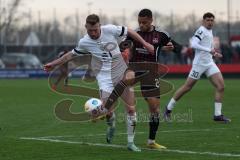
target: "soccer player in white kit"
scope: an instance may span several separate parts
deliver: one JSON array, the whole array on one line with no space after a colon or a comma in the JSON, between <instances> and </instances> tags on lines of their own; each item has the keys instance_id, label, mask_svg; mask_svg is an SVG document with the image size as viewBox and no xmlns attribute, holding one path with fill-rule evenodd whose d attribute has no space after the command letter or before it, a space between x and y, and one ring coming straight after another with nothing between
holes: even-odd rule
<instances>
[{"instance_id":1,"label":"soccer player in white kit","mask_svg":"<svg viewBox=\"0 0 240 160\"><path fill-rule=\"evenodd\" d=\"M60 58L48 63L44 66L44 70L51 71L55 67L60 65L70 60L75 55L85 53L89 53L92 55L91 66L92 71L94 72L99 86L100 92L100 97L104 105L110 94L113 90L115 85L120 81L121 81L124 76L127 66L122 56L118 45L118 41L119 37L125 36L129 36L143 44L148 51L152 53L154 52L154 47L150 44L146 42L134 31L126 27L122 26L109 25L101 26L100 21L98 15L92 14L86 18L86 22L85 26L87 31L87 33L83 38L79 40L77 47ZM127 114L127 119L128 149L132 151L141 151L134 143L135 127L137 118L136 117L134 92L128 86L124 91L121 97L125 103ZM111 112L107 116L107 124L109 125L107 135L107 142L110 143L112 139L115 128L115 115Z\"/></svg>"},{"instance_id":2,"label":"soccer player in white kit","mask_svg":"<svg viewBox=\"0 0 240 160\"><path fill-rule=\"evenodd\" d=\"M215 50L213 44L213 36L212 29L214 22L215 16L211 13L208 12L203 15L203 21L202 25L195 33L191 40L191 47L195 49L195 56L193 61L192 68L186 81L175 93L169 102L166 108L164 115L165 119L168 120L171 118L171 112L174 107L176 103L181 97L192 89L192 88L200 78L202 74L205 74L209 79L215 88L215 104L214 102L215 110L213 120L218 121L224 122L226 123L231 121L223 115L221 111L222 107L222 103L224 92L224 82L222 74L217 66L214 62L213 57L221 58L222 54Z\"/></svg>"}]
</instances>

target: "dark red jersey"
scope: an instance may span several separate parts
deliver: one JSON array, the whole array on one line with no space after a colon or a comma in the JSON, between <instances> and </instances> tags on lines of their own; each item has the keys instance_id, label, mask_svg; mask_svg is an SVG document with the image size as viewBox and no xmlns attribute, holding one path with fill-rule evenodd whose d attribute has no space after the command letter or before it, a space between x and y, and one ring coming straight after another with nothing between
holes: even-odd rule
<instances>
[{"instance_id":1,"label":"dark red jersey","mask_svg":"<svg viewBox=\"0 0 240 160\"><path fill-rule=\"evenodd\" d=\"M155 53L154 54L150 54L143 46L142 44L134 40L131 41L133 41L133 45L132 56L130 60L130 62L141 62L143 61L156 62L158 57L158 52L161 47L167 44L170 40L170 38L167 32L165 32L154 26L154 28L152 31L148 32L143 32L138 29L136 31L145 41L153 45L155 49Z\"/></svg>"}]
</instances>

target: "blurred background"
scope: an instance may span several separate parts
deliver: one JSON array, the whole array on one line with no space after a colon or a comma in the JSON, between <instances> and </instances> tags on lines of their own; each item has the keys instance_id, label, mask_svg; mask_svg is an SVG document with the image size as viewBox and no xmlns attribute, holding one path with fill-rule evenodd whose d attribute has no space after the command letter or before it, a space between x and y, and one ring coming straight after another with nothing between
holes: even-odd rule
<instances>
[{"instance_id":1,"label":"blurred background","mask_svg":"<svg viewBox=\"0 0 240 160\"><path fill-rule=\"evenodd\" d=\"M169 32L172 38L180 44L176 52L171 54L161 53L160 62L169 65L190 65L194 56L194 52L189 46L189 40L195 31L201 24L202 16L205 12L209 11L215 14L216 18L216 23L214 29L214 36L215 47L221 51L223 58L215 61L219 64L240 64L240 2L237 0L203 0L199 1L187 0L182 0L180 4L178 0L170 0L166 1L158 0L153 0L149 1L145 0L134 0L130 1L126 0L122 0L118 2L109 0L53 0L49 1L45 0L0 0L0 59L1 77L10 77L8 70L35 69L41 69L43 64L56 58L59 53L64 50L70 50L74 48L81 37L85 34L84 21L87 15L91 13L97 13L101 18L101 24L109 24L124 25L133 28L137 28L137 15L140 10L144 8L148 8L152 10L154 14L154 24Z\"/></svg>"}]
</instances>

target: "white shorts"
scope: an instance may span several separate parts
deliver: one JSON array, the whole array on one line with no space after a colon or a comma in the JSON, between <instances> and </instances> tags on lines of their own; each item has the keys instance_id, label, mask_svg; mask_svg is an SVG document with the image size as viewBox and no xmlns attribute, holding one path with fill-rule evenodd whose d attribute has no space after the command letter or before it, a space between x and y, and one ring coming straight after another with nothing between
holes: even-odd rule
<instances>
[{"instance_id":1,"label":"white shorts","mask_svg":"<svg viewBox=\"0 0 240 160\"><path fill-rule=\"evenodd\" d=\"M112 62L108 61L104 62L100 61L96 58L92 58L91 65L92 70L97 80L100 91L100 92L100 96L103 98L108 97L113 90L116 85L123 79L125 71L126 71L127 67L127 66L124 60L123 59L121 54L116 56L115 55L115 60L111 61ZM105 93L103 94L101 94L101 93Z\"/></svg>"},{"instance_id":2,"label":"white shorts","mask_svg":"<svg viewBox=\"0 0 240 160\"><path fill-rule=\"evenodd\" d=\"M100 73L97 77L98 84L100 91L100 97L103 98L107 98L113 90L116 85L119 82L123 79L124 73L117 75L119 76L112 77L111 73Z\"/></svg>"},{"instance_id":3,"label":"white shorts","mask_svg":"<svg viewBox=\"0 0 240 160\"><path fill-rule=\"evenodd\" d=\"M193 79L200 79L200 78L203 73L208 77L209 77L216 73L219 73L220 71L216 64L214 63L211 64L207 66L197 65L193 65L191 70L188 76L189 77Z\"/></svg>"},{"instance_id":4,"label":"white shorts","mask_svg":"<svg viewBox=\"0 0 240 160\"><path fill-rule=\"evenodd\" d=\"M100 93L101 98L107 98L113 90L116 85L123 79L125 72L127 68L124 65L123 67L119 67L118 70L108 72L104 71L100 71L96 77L98 82L98 84L101 94Z\"/></svg>"}]
</instances>

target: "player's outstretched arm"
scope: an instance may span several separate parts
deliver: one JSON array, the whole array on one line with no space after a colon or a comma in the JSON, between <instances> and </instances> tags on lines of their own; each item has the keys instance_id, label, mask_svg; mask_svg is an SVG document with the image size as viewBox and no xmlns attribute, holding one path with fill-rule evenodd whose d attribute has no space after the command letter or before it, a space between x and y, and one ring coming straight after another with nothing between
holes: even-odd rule
<instances>
[{"instance_id":1,"label":"player's outstretched arm","mask_svg":"<svg viewBox=\"0 0 240 160\"><path fill-rule=\"evenodd\" d=\"M128 28L128 33L129 37L130 37L135 40L141 43L148 51L148 52L153 54L154 52L154 46L146 42L138 33L133 30Z\"/></svg>"},{"instance_id":2,"label":"player's outstretched arm","mask_svg":"<svg viewBox=\"0 0 240 160\"><path fill-rule=\"evenodd\" d=\"M64 63L68 61L72 58L73 55L71 51L67 53L61 57L57 59L53 60L53 61L46 64L45 64L43 69L48 72L52 71L55 67Z\"/></svg>"}]
</instances>

